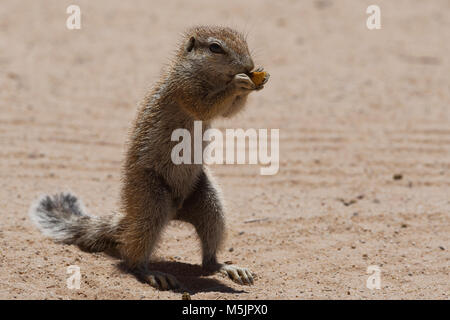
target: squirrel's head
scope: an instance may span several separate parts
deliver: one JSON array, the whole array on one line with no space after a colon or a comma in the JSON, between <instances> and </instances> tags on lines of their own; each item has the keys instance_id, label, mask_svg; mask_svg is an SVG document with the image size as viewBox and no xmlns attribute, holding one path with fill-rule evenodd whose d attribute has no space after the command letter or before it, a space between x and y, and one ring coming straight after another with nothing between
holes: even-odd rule
<instances>
[{"instance_id":1,"label":"squirrel's head","mask_svg":"<svg viewBox=\"0 0 450 320\"><path fill-rule=\"evenodd\" d=\"M202 75L206 75L211 77L210 81L228 81L235 75L239 73L250 73L254 67L254 64L250 54L246 40L243 34L228 27L212 26L198 26L190 29L185 33L182 47L179 54L183 55L183 61Z\"/></svg>"}]
</instances>

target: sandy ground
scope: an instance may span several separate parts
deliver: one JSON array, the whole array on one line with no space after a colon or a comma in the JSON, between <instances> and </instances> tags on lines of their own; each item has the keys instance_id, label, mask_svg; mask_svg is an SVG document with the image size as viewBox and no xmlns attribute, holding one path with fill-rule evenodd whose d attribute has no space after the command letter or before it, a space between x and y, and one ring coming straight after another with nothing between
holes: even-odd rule
<instances>
[{"instance_id":1,"label":"sandy ground","mask_svg":"<svg viewBox=\"0 0 450 320\"><path fill-rule=\"evenodd\" d=\"M251 268L257 275L255 286L240 286L219 275L201 275L199 248L193 227L173 222L162 239L154 268L175 274L186 286L194 299L414 299L449 299L450 285L450 41L450 4L448 0L344 1L151 1L24 1L2 0L0 10L0 299L181 299L180 293L157 291L117 269L118 261L103 254L87 254L72 246L55 244L41 235L28 219L27 212L31 202L42 193L70 190L80 196L91 213L103 215L118 209L121 164L127 134L138 102L168 60L183 29L193 24L216 23L233 26L246 32L257 63L272 74L266 89L252 96L245 111L233 120L217 122L218 128L280 128L280 171L274 176L259 176L259 166L217 166L213 168L227 200L228 239L219 259ZM382 30L370 31L366 28L366 6L375 2L381 6ZM69 31L65 26L67 5L79 4L82 11L82 30ZM80 290L66 289L66 266L79 265L83 277ZM366 287L367 267L375 264L381 269L381 290L370 290Z\"/></svg>"}]
</instances>

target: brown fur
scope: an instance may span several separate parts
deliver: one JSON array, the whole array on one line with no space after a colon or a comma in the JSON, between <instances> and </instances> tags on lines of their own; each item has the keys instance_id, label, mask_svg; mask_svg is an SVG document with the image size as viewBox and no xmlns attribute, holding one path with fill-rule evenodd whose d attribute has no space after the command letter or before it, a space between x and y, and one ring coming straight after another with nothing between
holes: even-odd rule
<instances>
[{"instance_id":1,"label":"brown fur","mask_svg":"<svg viewBox=\"0 0 450 320\"><path fill-rule=\"evenodd\" d=\"M142 102L131 133L123 173L123 183L121 195L123 215L118 215L108 218L97 218L83 213L70 215L78 205L75 197L71 206L67 207L67 198L71 195L46 197L46 204L41 200L31 213L41 229L61 242L72 243L93 251L117 249L129 268L137 271L154 286L161 288L173 288L179 285L173 276L147 270L147 266L162 230L170 220L177 219L190 223L195 227L202 244L203 266L208 269L225 271L234 280L241 283L253 283L252 275L247 269L225 266L217 262L216 255L224 239L225 226L220 193L209 172L203 165L193 164L175 165L171 159L171 149L178 143L170 140L174 129L185 128L193 135L194 120L203 120L203 130L209 128L212 119L222 116L232 116L244 106L247 96L252 91L262 89L267 79L258 88L247 76L254 67L245 39L240 33L229 28L208 26L190 28L184 35L180 47L167 70L153 89ZM225 53L215 53L209 48L212 42L218 42Z\"/></svg>"}]
</instances>

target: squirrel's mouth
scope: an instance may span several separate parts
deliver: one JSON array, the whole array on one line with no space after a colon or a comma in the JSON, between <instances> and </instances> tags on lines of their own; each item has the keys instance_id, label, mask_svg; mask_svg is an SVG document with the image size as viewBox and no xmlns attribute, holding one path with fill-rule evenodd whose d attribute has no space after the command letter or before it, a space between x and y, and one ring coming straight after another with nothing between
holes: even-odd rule
<instances>
[{"instance_id":1,"label":"squirrel's mouth","mask_svg":"<svg viewBox=\"0 0 450 320\"><path fill-rule=\"evenodd\" d=\"M227 83L230 83L233 79L235 75L236 74L229 74L227 75L228 79Z\"/></svg>"},{"instance_id":2,"label":"squirrel's mouth","mask_svg":"<svg viewBox=\"0 0 450 320\"><path fill-rule=\"evenodd\" d=\"M231 81L237 74L243 74L241 73L248 75L249 77L252 73L252 70L246 69L240 71L235 73L231 73L227 75Z\"/></svg>"}]
</instances>

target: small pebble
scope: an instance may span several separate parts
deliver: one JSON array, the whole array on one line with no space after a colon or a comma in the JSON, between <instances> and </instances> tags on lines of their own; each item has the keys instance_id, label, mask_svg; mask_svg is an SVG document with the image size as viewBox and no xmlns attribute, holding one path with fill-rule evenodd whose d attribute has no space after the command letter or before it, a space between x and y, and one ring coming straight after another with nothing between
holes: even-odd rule
<instances>
[{"instance_id":1,"label":"small pebble","mask_svg":"<svg viewBox=\"0 0 450 320\"><path fill-rule=\"evenodd\" d=\"M182 300L191 300L191 297L189 293L188 292L184 292L182 295Z\"/></svg>"}]
</instances>

